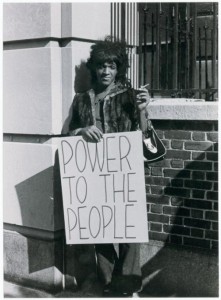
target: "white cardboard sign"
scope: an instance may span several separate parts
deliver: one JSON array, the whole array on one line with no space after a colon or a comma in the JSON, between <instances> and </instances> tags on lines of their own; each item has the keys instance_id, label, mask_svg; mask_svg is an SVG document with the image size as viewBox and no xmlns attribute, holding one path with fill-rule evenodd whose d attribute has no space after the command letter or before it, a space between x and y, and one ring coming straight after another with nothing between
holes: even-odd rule
<instances>
[{"instance_id":1,"label":"white cardboard sign","mask_svg":"<svg viewBox=\"0 0 221 300\"><path fill-rule=\"evenodd\" d=\"M62 187L66 240L66 244L117 243L133 243L148 242L148 234L145 185L143 155L141 136L141 132L137 131L135 132L128 132L104 134L102 140L98 143L88 143L81 137L67 137L59 139L59 156Z\"/></svg>"}]
</instances>

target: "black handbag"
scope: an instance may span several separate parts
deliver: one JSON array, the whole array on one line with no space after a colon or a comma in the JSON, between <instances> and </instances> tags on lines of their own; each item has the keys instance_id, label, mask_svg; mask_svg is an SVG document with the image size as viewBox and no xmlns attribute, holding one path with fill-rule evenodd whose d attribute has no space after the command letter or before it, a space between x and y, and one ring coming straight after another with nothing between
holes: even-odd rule
<instances>
[{"instance_id":1,"label":"black handbag","mask_svg":"<svg viewBox=\"0 0 221 300\"><path fill-rule=\"evenodd\" d=\"M146 162L149 163L155 162L163 159L166 153L166 149L164 145L158 136L152 125L148 131L148 135L143 135L143 154Z\"/></svg>"}]
</instances>

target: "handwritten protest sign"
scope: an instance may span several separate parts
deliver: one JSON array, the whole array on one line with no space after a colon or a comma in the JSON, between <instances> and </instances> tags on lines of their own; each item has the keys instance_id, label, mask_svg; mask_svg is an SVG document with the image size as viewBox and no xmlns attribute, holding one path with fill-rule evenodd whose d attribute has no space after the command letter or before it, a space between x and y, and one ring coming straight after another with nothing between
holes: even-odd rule
<instances>
[{"instance_id":1,"label":"handwritten protest sign","mask_svg":"<svg viewBox=\"0 0 221 300\"><path fill-rule=\"evenodd\" d=\"M136 132L104 134L102 140L98 143L88 143L81 137L70 137L59 139L59 156L63 198L66 239L67 244L111 243L148 242L148 236L145 186L143 156L142 149L141 132L137 131Z\"/></svg>"}]
</instances>

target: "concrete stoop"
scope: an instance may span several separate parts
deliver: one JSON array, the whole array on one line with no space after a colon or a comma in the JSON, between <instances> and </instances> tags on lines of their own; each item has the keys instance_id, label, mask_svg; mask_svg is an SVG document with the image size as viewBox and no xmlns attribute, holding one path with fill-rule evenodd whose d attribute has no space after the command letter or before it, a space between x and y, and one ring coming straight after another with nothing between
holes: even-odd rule
<instances>
[{"instance_id":1,"label":"concrete stoop","mask_svg":"<svg viewBox=\"0 0 221 300\"><path fill-rule=\"evenodd\" d=\"M133 297L219 297L219 291L218 254L216 252L204 249L180 246L174 245L166 246L159 242L151 242L141 245L141 261L143 281L143 290ZM8 282L4 282L4 292L5 298L88 298L102 298L102 288L95 278L87 277L83 282L78 290L66 290L58 292L54 294L38 290L39 289L21 286Z\"/></svg>"},{"instance_id":2,"label":"concrete stoop","mask_svg":"<svg viewBox=\"0 0 221 300\"><path fill-rule=\"evenodd\" d=\"M18 285L10 282L4 281L4 297L7 298L75 298L96 297L101 297L101 291L102 290L98 291L96 286L92 289L87 289L87 290L84 288L76 292L70 291L71 290L64 291L58 292L60 293L54 294L49 293L36 289Z\"/></svg>"}]
</instances>

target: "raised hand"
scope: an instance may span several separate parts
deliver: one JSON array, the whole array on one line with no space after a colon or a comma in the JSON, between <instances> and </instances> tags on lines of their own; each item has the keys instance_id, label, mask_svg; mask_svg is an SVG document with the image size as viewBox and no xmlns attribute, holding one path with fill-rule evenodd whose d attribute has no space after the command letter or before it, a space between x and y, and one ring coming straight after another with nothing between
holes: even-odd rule
<instances>
[{"instance_id":1,"label":"raised hand","mask_svg":"<svg viewBox=\"0 0 221 300\"><path fill-rule=\"evenodd\" d=\"M136 90L137 92L136 97L136 101L138 108L140 111L144 110L149 103L150 103L150 96L148 91L146 87L145 89L145 86L142 86Z\"/></svg>"}]
</instances>

